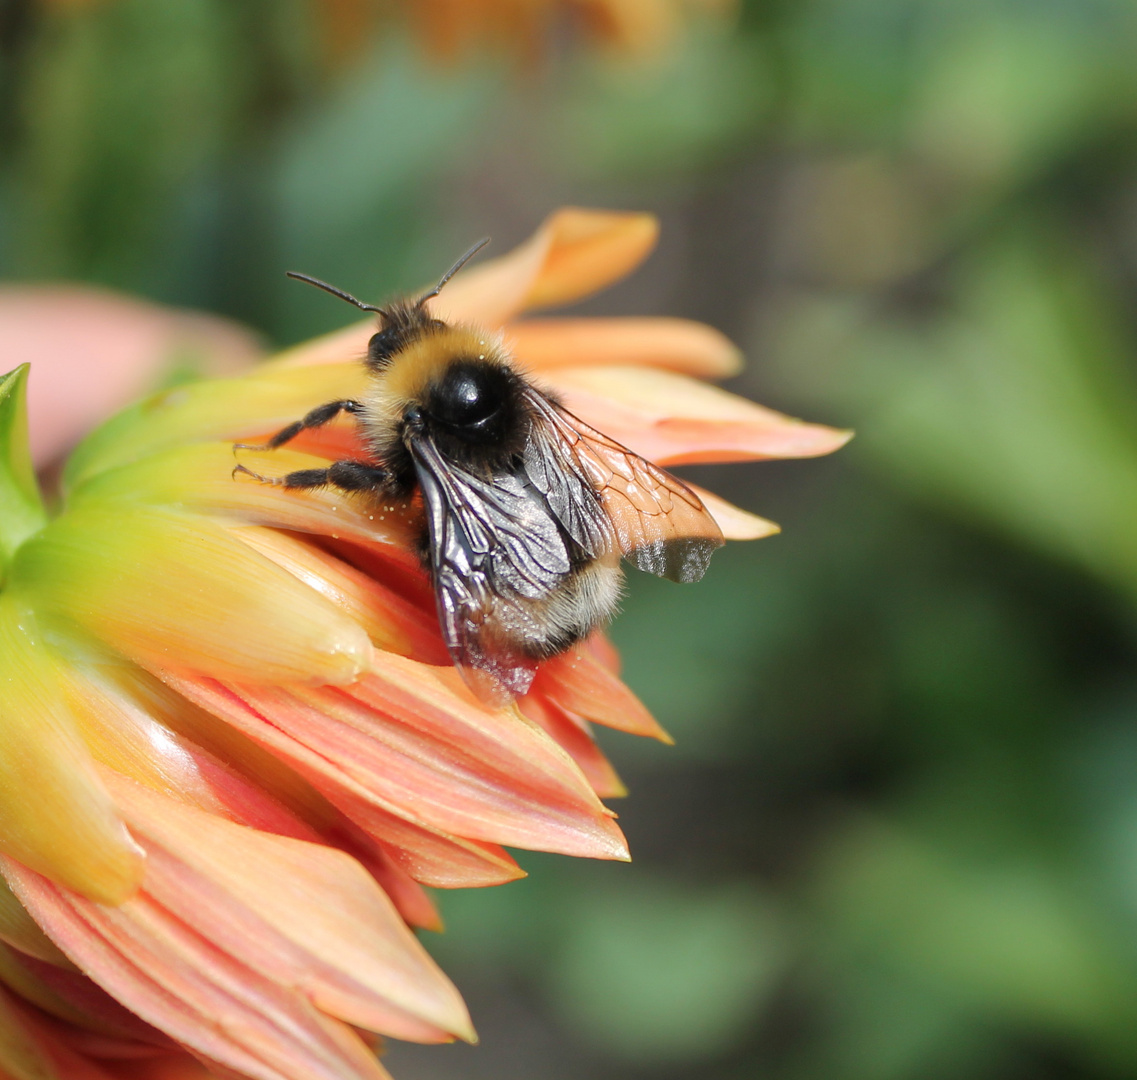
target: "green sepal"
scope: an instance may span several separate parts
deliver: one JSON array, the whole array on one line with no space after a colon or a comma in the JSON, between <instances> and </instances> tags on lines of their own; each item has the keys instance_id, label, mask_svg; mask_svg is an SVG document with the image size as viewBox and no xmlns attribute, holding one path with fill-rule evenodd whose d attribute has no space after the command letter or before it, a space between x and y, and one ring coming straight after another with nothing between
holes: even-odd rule
<instances>
[{"instance_id":1,"label":"green sepal","mask_svg":"<svg viewBox=\"0 0 1137 1080\"><path fill-rule=\"evenodd\" d=\"M28 440L28 427L26 403L26 388L29 365L24 364L0 378L0 582L5 578L14 553L22 543L46 524L47 516L33 467Z\"/></svg>"}]
</instances>

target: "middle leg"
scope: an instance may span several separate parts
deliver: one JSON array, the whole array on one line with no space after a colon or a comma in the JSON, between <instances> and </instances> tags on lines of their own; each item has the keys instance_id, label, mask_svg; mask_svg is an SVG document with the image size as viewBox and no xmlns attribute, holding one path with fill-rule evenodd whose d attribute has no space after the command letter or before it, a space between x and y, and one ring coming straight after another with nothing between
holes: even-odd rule
<instances>
[{"instance_id":1,"label":"middle leg","mask_svg":"<svg viewBox=\"0 0 1137 1080\"><path fill-rule=\"evenodd\" d=\"M249 475L260 482L293 490L310 490L331 485L346 491L384 491L389 484L390 473L384 468L350 460L335 461L328 468L297 470L278 478L267 477L254 472L243 465L237 465L233 471L234 476L238 473Z\"/></svg>"},{"instance_id":2,"label":"middle leg","mask_svg":"<svg viewBox=\"0 0 1137 1080\"><path fill-rule=\"evenodd\" d=\"M300 420L296 421L279 431L265 443L260 445L238 443L234 445L234 449L246 449L256 451L265 451L278 448L298 436L302 431L320 427L328 423L342 411L355 414L363 410L362 402L351 399L345 399L325 403L311 410Z\"/></svg>"}]
</instances>

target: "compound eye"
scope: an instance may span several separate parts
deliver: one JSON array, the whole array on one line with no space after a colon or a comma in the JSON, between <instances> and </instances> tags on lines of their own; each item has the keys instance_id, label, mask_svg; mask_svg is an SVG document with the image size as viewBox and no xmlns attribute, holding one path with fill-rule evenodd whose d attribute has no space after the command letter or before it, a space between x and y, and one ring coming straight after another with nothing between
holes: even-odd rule
<instances>
[{"instance_id":1,"label":"compound eye","mask_svg":"<svg viewBox=\"0 0 1137 1080\"><path fill-rule=\"evenodd\" d=\"M431 411L437 419L454 428L478 428L497 413L501 406L501 392L487 371L454 368L438 390L431 404Z\"/></svg>"},{"instance_id":2,"label":"compound eye","mask_svg":"<svg viewBox=\"0 0 1137 1080\"><path fill-rule=\"evenodd\" d=\"M368 362L373 365L387 361L399 350L403 343L403 334L398 330L392 327L388 327L374 334L369 341L368 350Z\"/></svg>"}]
</instances>

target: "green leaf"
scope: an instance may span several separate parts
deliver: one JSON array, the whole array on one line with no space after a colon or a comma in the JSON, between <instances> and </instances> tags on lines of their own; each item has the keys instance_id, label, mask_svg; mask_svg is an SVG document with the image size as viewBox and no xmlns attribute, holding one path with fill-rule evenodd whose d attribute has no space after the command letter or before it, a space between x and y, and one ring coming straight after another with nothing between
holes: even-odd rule
<instances>
[{"instance_id":1,"label":"green leaf","mask_svg":"<svg viewBox=\"0 0 1137 1080\"><path fill-rule=\"evenodd\" d=\"M29 365L25 364L0 378L0 560L0 581L5 575L13 554L23 542L46 524L47 517L33 469L28 441L26 402L26 385Z\"/></svg>"}]
</instances>

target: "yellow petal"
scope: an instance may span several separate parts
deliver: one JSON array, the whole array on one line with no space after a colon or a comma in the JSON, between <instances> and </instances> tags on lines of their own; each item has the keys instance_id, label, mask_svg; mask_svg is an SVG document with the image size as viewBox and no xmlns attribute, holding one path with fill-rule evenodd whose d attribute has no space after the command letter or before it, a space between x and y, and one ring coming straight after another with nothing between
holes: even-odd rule
<instances>
[{"instance_id":1,"label":"yellow petal","mask_svg":"<svg viewBox=\"0 0 1137 1080\"><path fill-rule=\"evenodd\" d=\"M438 317L451 321L468 321L492 327L499 326L525 309L570 303L609 285L634 269L654 248L659 232L658 220L651 214L600 211L569 207L551 214L530 239L503 257L479 265L457 276L430 305Z\"/></svg>"},{"instance_id":2,"label":"yellow petal","mask_svg":"<svg viewBox=\"0 0 1137 1080\"><path fill-rule=\"evenodd\" d=\"M0 680L0 850L39 872L90 897L108 903L120 903L138 886L144 870L143 857L118 817L77 732L75 719L62 697L57 662L49 655L31 613L10 591L0 595L0 655L3 659L3 676Z\"/></svg>"},{"instance_id":3,"label":"yellow petal","mask_svg":"<svg viewBox=\"0 0 1137 1080\"><path fill-rule=\"evenodd\" d=\"M777 524L746 511L730 503L718 496L696 485L687 482L687 486L698 495L722 531L724 539L741 541L758 539L779 533L781 529Z\"/></svg>"},{"instance_id":4,"label":"yellow petal","mask_svg":"<svg viewBox=\"0 0 1137 1080\"><path fill-rule=\"evenodd\" d=\"M337 489L287 490L232 471L237 462L264 476L275 478L297 469L326 467L328 460L284 448L264 453L234 451L230 443L204 443L165 451L127 466L102 473L81 487L72 497L69 515L112 503L126 507L138 503L204 513L235 526L265 525L383 546L391 559L416 568L419 563L411 552L416 535L404 505L389 502L376 504L365 495L346 493Z\"/></svg>"},{"instance_id":5,"label":"yellow petal","mask_svg":"<svg viewBox=\"0 0 1137 1080\"><path fill-rule=\"evenodd\" d=\"M36 598L58 616L78 625L144 666L189 670L246 681L344 683L352 681L367 669L372 649L364 630L319 594L206 519L141 507L90 504L60 517L20 551L12 576L35 591Z\"/></svg>"},{"instance_id":6,"label":"yellow petal","mask_svg":"<svg viewBox=\"0 0 1137 1080\"><path fill-rule=\"evenodd\" d=\"M741 353L723 334L704 324L679 318L582 318L572 319L527 320L511 324L506 331L506 343L521 365L536 372L570 366L646 365L675 371L700 378L717 379L735 374L741 369Z\"/></svg>"},{"instance_id":7,"label":"yellow petal","mask_svg":"<svg viewBox=\"0 0 1137 1080\"><path fill-rule=\"evenodd\" d=\"M349 351L339 356L340 365L284 370L264 366L241 378L201 381L158 393L124 411L89 436L71 456L64 474L64 487L70 491L102 472L187 443L219 440L244 441L249 437L275 432L324 402L358 396L366 379L363 367Z\"/></svg>"}]
</instances>

